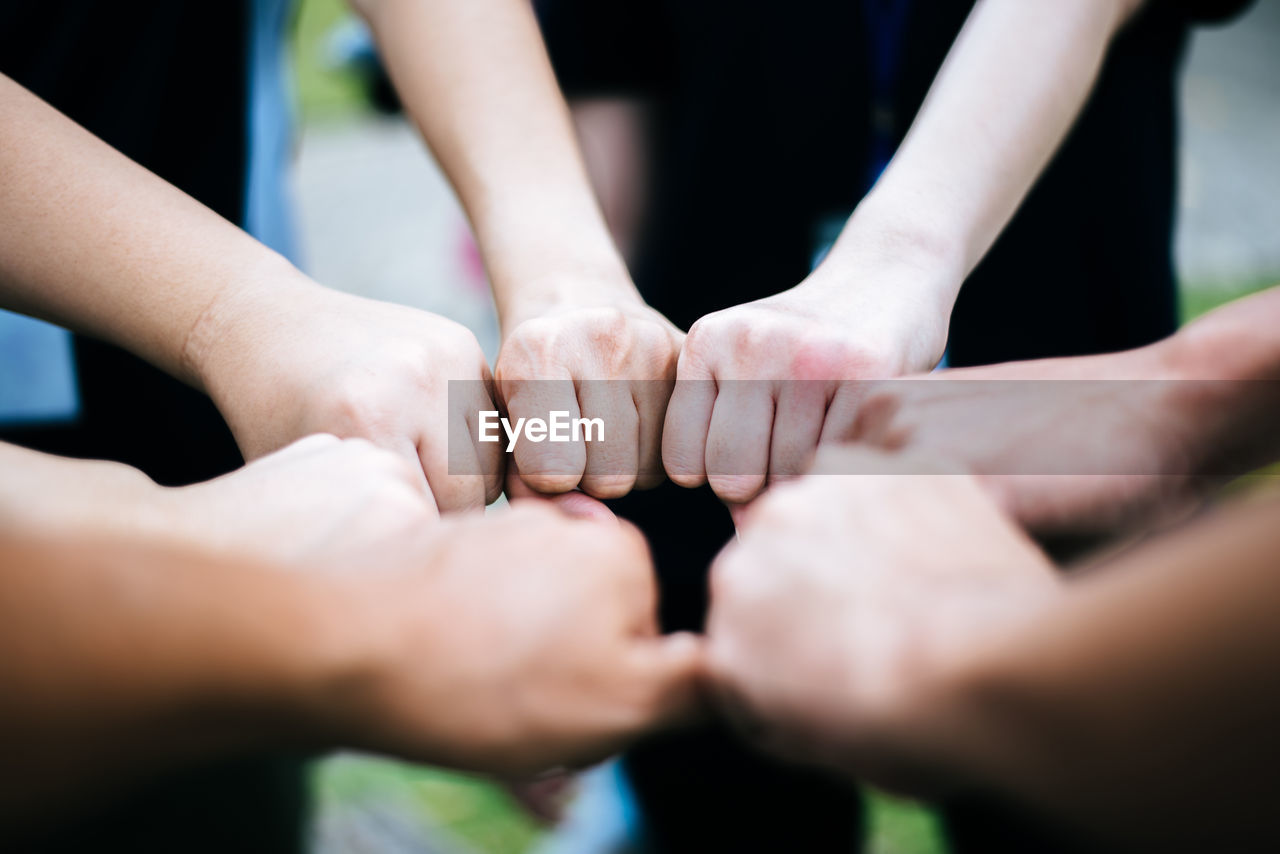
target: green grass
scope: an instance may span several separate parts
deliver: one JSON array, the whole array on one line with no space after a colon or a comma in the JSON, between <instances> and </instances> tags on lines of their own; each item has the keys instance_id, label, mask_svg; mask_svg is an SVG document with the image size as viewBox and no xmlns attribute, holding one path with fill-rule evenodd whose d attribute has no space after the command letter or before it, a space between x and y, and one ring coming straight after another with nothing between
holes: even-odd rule
<instances>
[{"instance_id":1,"label":"green grass","mask_svg":"<svg viewBox=\"0 0 1280 854\"><path fill-rule=\"evenodd\" d=\"M300 115L304 122L321 122L351 118L366 109L359 79L346 70L328 68L325 54L327 38L331 29L349 13L347 4L342 0L304 0L300 5L293 40L293 49Z\"/></svg>"},{"instance_id":2,"label":"green grass","mask_svg":"<svg viewBox=\"0 0 1280 854\"><path fill-rule=\"evenodd\" d=\"M1183 282L1179 290L1180 314L1184 324L1222 305L1280 283L1280 272L1273 276L1250 282L1240 282L1227 284L1215 283Z\"/></svg>"},{"instance_id":3,"label":"green grass","mask_svg":"<svg viewBox=\"0 0 1280 854\"><path fill-rule=\"evenodd\" d=\"M482 854L520 854L528 850L541 833L537 824L498 787L482 779L444 770L365 756L345 755L317 762L312 773L311 782L316 809L353 808L376 805L393 809L404 818L420 818L423 828L441 830Z\"/></svg>"},{"instance_id":4,"label":"green grass","mask_svg":"<svg viewBox=\"0 0 1280 854\"><path fill-rule=\"evenodd\" d=\"M866 854L945 854L948 850L940 819L936 812L917 803L895 799L874 791L867 791L866 796L868 835Z\"/></svg>"},{"instance_id":5,"label":"green grass","mask_svg":"<svg viewBox=\"0 0 1280 854\"><path fill-rule=\"evenodd\" d=\"M438 769L365 756L345 755L317 762L312 775L312 789L318 809L349 808L378 805L391 807L401 816L420 819L423 828L440 830L484 854L523 854L544 834L540 828L501 788L481 778ZM945 854L947 848L939 819L933 811L920 805L867 791L867 854Z\"/></svg>"}]
</instances>

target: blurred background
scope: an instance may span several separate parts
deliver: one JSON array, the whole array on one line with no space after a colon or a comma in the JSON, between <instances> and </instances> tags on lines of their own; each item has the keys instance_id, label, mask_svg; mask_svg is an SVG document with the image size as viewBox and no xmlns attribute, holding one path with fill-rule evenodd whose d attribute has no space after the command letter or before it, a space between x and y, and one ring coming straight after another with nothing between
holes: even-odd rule
<instances>
[{"instance_id":1,"label":"blurred background","mask_svg":"<svg viewBox=\"0 0 1280 854\"><path fill-rule=\"evenodd\" d=\"M304 0L294 36L294 59L302 122L295 176L305 267L327 285L444 314L472 327L491 358L496 352L497 329L479 260L455 199L411 128L399 116L375 108L387 95L369 68L366 41L340 0ZM1265 0L1228 26L1200 30L1194 38L1182 90L1182 140L1177 256L1184 319L1231 299L1280 281L1280 52L1280 3ZM495 854L607 851L623 820L613 769L603 768L578 785L563 826L555 834L533 819L506 787L450 773L344 754L317 763L313 781L318 796L317 847L320 852L481 852ZM870 854L933 854L944 850L932 814L910 805L872 796Z\"/></svg>"}]
</instances>

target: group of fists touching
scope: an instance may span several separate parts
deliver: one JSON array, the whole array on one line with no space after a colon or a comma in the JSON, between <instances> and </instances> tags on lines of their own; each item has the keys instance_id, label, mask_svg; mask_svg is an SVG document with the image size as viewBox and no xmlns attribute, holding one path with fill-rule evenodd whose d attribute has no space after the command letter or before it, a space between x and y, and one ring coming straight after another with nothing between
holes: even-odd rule
<instances>
[{"instance_id":1,"label":"group of fists touching","mask_svg":"<svg viewBox=\"0 0 1280 854\"><path fill-rule=\"evenodd\" d=\"M1160 392L1161 385L1090 382L1125 375L1152 377L1178 353L1178 341L1115 357L1004 366L877 382L900 366L869 368L852 335L839 342L802 320L770 322L774 308L749 305L710 317L687 336L637 299L631 307L597 305L521 319L508 331L493 376L469 331L412 309L325 295L344 306L305 325L329 331L265 361L283 368L278 381L226 386L217 380L222 353L258 352L229 333L208 336L218 347L193 344L193 360L253 463L216 482L164 492L173 526L232 553L296 568L340 592L326 621L355 650L378 638L321 709L358 730L330 730L336 741L469 768L512 773L599 759L650 730L725 712L766 744L892 776L896 768L857 765L862 738L884 749L887 727L898 733L942 658L1049 597L1057 586L1050 564L1021 530L1106 527L1163 505L1170 489L1185 496L1193 445L1171 442L1200 402ZM666 472L680 485L710 484L733 507L739 533L711 568L712 607L707 636L658 634L656 581L644 537L596 500L659 484ZM475 442L474 414L492 408L513 420L560 410L605 421L610 456L598 457L592 442L519 444L509 461L502 445ZM1076 478L1064 479L1043 464L1069 441ZM1028 394L1025 378L1081 380L1049 384L1052 394ZM474 514L505 489L512 507ZM475 457L457 474L459 435ZM707 351L696 343L704 334L728 336ZM467 392L462 406L450 399L450 379ZM1152 396L1135 406L1134 389Z\"/></svg>"}]
</instances>

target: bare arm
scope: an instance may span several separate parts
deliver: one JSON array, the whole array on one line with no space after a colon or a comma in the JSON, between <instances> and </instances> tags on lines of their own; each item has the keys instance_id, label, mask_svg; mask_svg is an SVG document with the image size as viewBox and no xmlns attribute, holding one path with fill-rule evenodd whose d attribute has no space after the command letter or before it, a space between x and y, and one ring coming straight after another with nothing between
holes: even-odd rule
<instances>
[{"instance_id":1,"label":"bare arm","mask_svg":"<svg viewBox=\"0 0 1280 854\"><path fill-rule=\"evenodd\" d=\"M835 274L847 283L860 278L864 235L892 250L907 250L925 263L951 265L948 284L937 296L947 314L964 277L976 266L1011 217L1067 133L1088 98L1111 40L1145 0L980 0L963 27L906 138L876 186L859 207L818 277Z\"/></svg>"},{"instance_id":2,"label":"bare arm","mask_svg":"<svg viewBox=\"0 0 1280 854\"><path fill-rule=\"evenodd\" d=\"M490 518L437 521L409 463L364 441L313 435L215 482L164 490L133 469L110 463L65 460L0 443L0 696L0 840L166 769L216 756L271 749L352 747L478 770L529 774L552 765L595 762L650 727L673 723L695 710L699 647L689 639L657 637L652 569L642 536L615 520L575 521L536 501ZM509 702L513 690L527 699L516 707Z\"/></svg>"},{"instance_id":3,"label":"bare arm","mask_svg":"<svg viewBox=\"0 0 1280 854\"><path fill-rule=\"evenodd\" d=\"M587 278L595 289L630 288L630 280L607 230L580 156L569 112L552 72L530 3L519 0L472 0L463 4L445 0L356 0L351 4L368 20L401 97L456 189L473 224L490 273L500 313L507 315L514 299Z\"/></svg>"},{"instance_id":4,"label":"bare arm","mask_svg":"<svg viewBox=\"0 0 1280 854\"><path fill-rule=\"evenodd\" d=\"M876 186L858 206L826 259L799 285L772 296L706 316L690 329L679 367L677 383L665 423L663 461L672 480L690 487L707 482L726 501L747 502L758 494L771 476L800 474L810 462L816 445L836 442L858 416L861 382L932 370L945 352L951 312L962 283L1015 211L1086 102L1110 41L1138 3L1128 0L981 0L969 16L909 133ZM715 390L714 380L815 380L749 389L738 402ZM732 418L712 417L723 408Z\"/></svg>"},{"instance_id":5,"label":"bare arm","mask_svg":"<svg viewBox=\"0 0 1280 854\"><path fill-rule=\"evenodd\" d=\"M316 747L320 737L297 715L308 695L327 679L326 638L336 637L329 619L336 615L322 586L306 575L242 557L234 561L199 539L177 536L170 528L161 490L138 472L117 464L63 460L0 444L0 615L0 694L0 752L5 758L0 776L0 839L174 766L222 755L278 746Z\"/></svg>"},{"instance_id":6,"label":"bare arm","mask_svg":"<svg viewBox=\"0 0 1280 854\"><path fill-rule=\"evenodd\" d=\"M206 208L110 148L7 78L0 81L0 304L52 320L118 344L210 394L229 423L246 458L258 457L315 431L367 438L414 461L442 509L478 508L497 497L501 484L501 455L496 446L448 448L448 421L466 412L448 412L448 380L469 380L477 410L491 408L488 367L473 335L459 325L427 313L338 293L311 282L288 262ZM455 469L466 474L450 475L450 452Z\"/></svg>"},{"instance_id":7,"label":"bare arm","mask_svg":"<svg viewBox=\"0 0 1280 854\"><path fill-rule=\"evenodd\" d=\"M863 779L925 798L982 797L1020 808L1053 829L1120 850L1245 850L1269 838L1280 752L1272 729L1280 707L1280 624L1277 620L1280 499L1273 497L1228 508L1215 517L1060 580L968 476L900 473L903 461L857 451L837 452L859 458L856 476L816 475L770 492L747 516L738 541L716 562L710 630L712 671L730 710L753 722L752 731L778 750L836 766Z\"/></svg>"},{"instance_id":8,"label":"bare arm","mask_svg":"<svg viewBox=\"0 0 1280 854\"><path fill-rule=\"evenodd\" d=\"M560 93L529 2L522 0L359 0L353 4L369 22L401 97L462 199L487 265L504 338L495 368L497 392L512 417L546 417L550 409L603 418L611 425L613 450L585 443L517 445L514 455L521 477L542 491L563 492L579 486L596 497L614 497L663 479L659 435L670 387L683 334L642 301L611 238L584 168L567 106Z\"/></svg>"},{"instance_id":9,"label":"bare arm","mask_svg":"<svg viewBox=\"0 0 1280 854\"><path fill-rule=\"evenodd\" d=\"M1112 533L1181 512L1223 482L1280 459L1280 337L1280 286L1226 305L1198 319L1162 342L1123 353L1039 360L943 371L924 377L878 384L865 396L860 417L848 440L871 446L907 451L917 456L949 460L977 474L1020 523L1041 533Z\"/></svg>"},{"instance_id":10,"label":"bare arm","mask_svg":"<svg viewBox=\"0 0 1280 854\"><path fill-rule=\"evenodd\" d=\"M306 287L306 280L289 263L208 209L106 146L6 77L0 76L0 235L0 297L9 308L33 314L117 343L190 383L205 386L199 361L189 348L196 325L226 291L265 281L292 288Z\"/></svg>"},{"instance_id":11,"label":"bare arm","mask_svg":"<svg viewBox=\"0 0 1280 854\"><path fill-rule=\"evenodd\" d=\"M1280 503L1273 498L1232 512L1128 555L1070 585L1061 601L980 648L957 672L952 735L942 750L957 773L1061 823L1119 847L1159 847L1165 850L1244 849L1274 842L1275 767L1280 758L1273 725L1280 712L1280 620L1280 565Z\"/></svg>"}]
</instances>

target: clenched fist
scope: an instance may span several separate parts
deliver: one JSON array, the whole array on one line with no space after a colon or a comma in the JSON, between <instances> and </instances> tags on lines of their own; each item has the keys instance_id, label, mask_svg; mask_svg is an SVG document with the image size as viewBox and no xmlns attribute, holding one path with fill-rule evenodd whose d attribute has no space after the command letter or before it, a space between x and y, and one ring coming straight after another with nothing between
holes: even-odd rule
<instances>
[{"instance_id":1,"label":"clenched fist","mask_svg":"<svg viewBox=\"0 0 1280 854\"><path fill-rule=\"evenodd\" d=\"M512 423L522 418L547 418L551 412L568 413L567 418L600 419L605 441L518 442L512 452L522 480L539 492L558 493L578 488L597 498L621 497L634 488L653 487L664 478L661 456L663 424L683 334L663 316L649 307L631 289L607 298L582 298L514 310L502 319L507 332L495 368L498 395Z\"/></svg>"},{"instance_id":2,"label":"clenched fist","mask_svg":"<svg viewBox=\"0 0 1280 854\"><path fill-rule=\"evenodd\" d=\"M810 463L819 444L835 441L855 419L859 400L868 381L931 368L943 354L947 313L921 294L917 280L927 277L909 264L885 262L859 270L866 282L857 284L821 269L803 284L780 294L708 315L692 326L679 361L677 384L669 405L663 438L663 462L672 481L691 488L707 482L724 501L743 504L756 496L771 479L801 474Z\"/></svg>"},{"instance_id":3,"label":"clenched fist","mask_svg":"<svg viewBox=\"0 0 1280 854\"><path fill-rule=\"evenodd\" d=\"M840 450L835 455L861 457L832 464L861 470L862 475L812 475L773 490L743 515L739 538L715 562L709 630L709 664L716 689L728 712L766 745L799 758L834 764L880 784L909 788L913 728L928 711L933 681L953 659L1004 620L1021 616L1057 589L1049 561L998 510L971 476L945 473L921 474L925 467L866 452Z\"/></svg>"},{"instance_id":4,"label":"clenched fist","mask_svg":"<svg viewBox=\"0 0 1280 854\"><path fill-rule=\"evenodd\" d=\"M482 508L501 493L502 459L498 446L449 440L451 436L475 436L468 424L450 425L450 419L493 408L491 376L481 349L469 329L444 318L404 306L370 300L309 285L282 282L277 286L234 293L224 299L193 337L207 390L228 422L245 456L251 460L313 433L330 433L343 438L363 438L398 455L419 472L420 484L443 512ZM449 403L449 380L462 380L470 401Z\"/></svg>"},{"instance_id":5,"label":"clenched fist","mask_svg":"<svg viewBox=\"0 0 1280 854\"><path fill-rule=\"evenodd\" d=\"M659 636L656 621L656 586L644 537L624 522L570 518L547 504L533 502L486 517L442 520L433 547L421 553L421 569L369 575L346 588L343 597L350 630L373 642L322 702L321 714L339 734L338 742L463 768L506 774L527 774L555 766L587 764L604 758L651 729L674 725L698 713L700 698L701 646L691 635Z\"/></svg>"}]
</instances>

